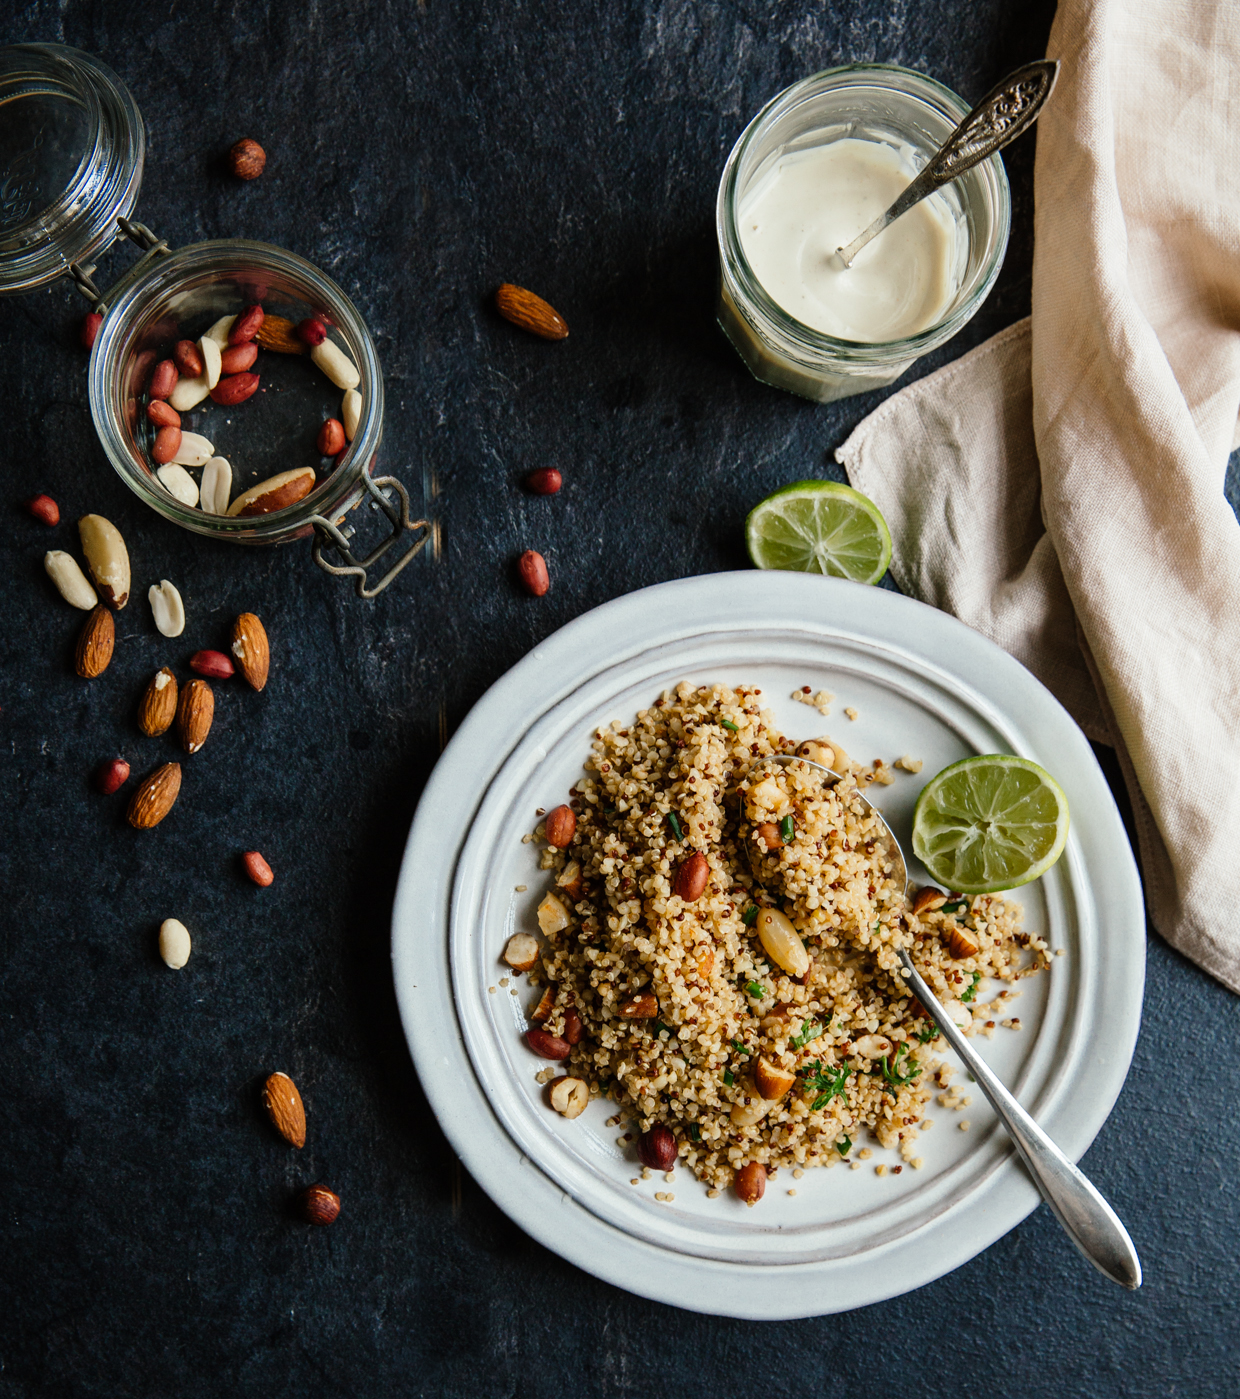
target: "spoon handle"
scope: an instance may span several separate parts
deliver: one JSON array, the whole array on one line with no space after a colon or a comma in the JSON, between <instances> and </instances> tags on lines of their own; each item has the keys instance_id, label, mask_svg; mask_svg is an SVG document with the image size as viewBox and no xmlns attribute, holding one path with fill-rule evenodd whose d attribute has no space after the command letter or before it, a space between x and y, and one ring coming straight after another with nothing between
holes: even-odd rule
<instances>
[{"instance_id":1,"label":"spoon handle","mask_svg":"<svg viewBox=\"0 0 1240 1399\"><path fill-rule=\"evenodd\" d=\"M1026 1112L951 1021L905 951L899 952L905 976L938 1028L983 1091L1017 1147L1038 1190L1082 1255L1107 1277L1130 1290L1141 1286L1142 1274L1139 1258L1125 1227L1102 1195Z\"/></svg>"},{"instance_id":2,"label":"spoon handle","mask_svg":"<svg viewBox=\"0 0 1240 1399\"><path fill-rule=\"evenodd\" d=\"M963 174L1022 134L1036 119L1054 87L1059 67L1058 60L1037 61L1018 69L990 91L961 122L917 176L886 211L877 217L856 239L836 252L847 268L858 253L875 236L923 198Z\"/></svg>"}]
</instances>

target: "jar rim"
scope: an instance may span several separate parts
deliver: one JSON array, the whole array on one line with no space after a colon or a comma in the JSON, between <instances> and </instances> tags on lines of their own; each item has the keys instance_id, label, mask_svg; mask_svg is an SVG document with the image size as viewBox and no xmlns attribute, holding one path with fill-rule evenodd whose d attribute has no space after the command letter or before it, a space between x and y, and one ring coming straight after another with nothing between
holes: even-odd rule
<instances>
[{"instance_id":1,"label":"jar rim","mask_svg":"<svg viewBox=\"0 0 1240 1399\"><path fill-rule=\"evenodd\" d=\"M370 471L382 437L384 398L381 368L371 336L357 308L338 285L308 261L287 250L252 240L225 239L193 244L136 265L109 293L110 303L90 358L89 402L97 434L114 469L141 500L170 521L201 535L248 544L274 544L305 536L317 514L337 523L363 496L362 476ZM361 375L363 409L354 438L346 447L345 459L300 502L259 516L212 515L178 501L160 486L152 473L139 468L126 444L124 370L147 312L174 291L191 287L197 277L242 271L289 278L305 286L305 301L326 313Z\"/></svg>"},{"instance_id":2,"label":"jar rim","mask_svg":"<svg viewBox=\"0 0 1240 1399\"><path fill-rule=\"evenodd\" d=\"M749 325L777 354L803 356L807 367L816 367L825 354L843 365L871 368L900 361L910 362L952 338L975 313L991 289L1002 267L1010 230L1010 188L998 151L971 170L993 183L996 229L993 245L972 291L944 319L913 335L890 341L866 342L843 339L804 324L778 304L757 277L743 249L736 222L740 163L752 145L773 123L808 98L835 87L882 86L923 102L929 109L950 120L954 128L971 110L959 95L927 74L893 64L855 63L822 70L776 93L755 115L738 138L726 162L717 193L716 228L724 278L735 282L751 308L756 309L767 324ZM881 81L898 74L903 86ZM779 338L772 343L767 327Z\"/></svg>"}]
</instances>

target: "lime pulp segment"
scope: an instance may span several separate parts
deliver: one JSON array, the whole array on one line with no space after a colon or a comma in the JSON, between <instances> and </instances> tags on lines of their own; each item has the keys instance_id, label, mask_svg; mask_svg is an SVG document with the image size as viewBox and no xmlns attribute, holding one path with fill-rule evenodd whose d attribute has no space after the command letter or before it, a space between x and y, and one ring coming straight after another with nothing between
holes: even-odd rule
<instances>
[{"instance_id":1,"label":"lime pulp segment","mask_svg":"<svg viewBox=\"0 0 1240 1399\"><path fill-rule=\"evenodd\" d=\"M875 584L884 574L892 556L890 533L879 509L863 495L842 483L827 481L798 482L770 495L751 510L746 527L748 549L753 562L760 568L810 572Z\"/></svg>"}]
</instances>

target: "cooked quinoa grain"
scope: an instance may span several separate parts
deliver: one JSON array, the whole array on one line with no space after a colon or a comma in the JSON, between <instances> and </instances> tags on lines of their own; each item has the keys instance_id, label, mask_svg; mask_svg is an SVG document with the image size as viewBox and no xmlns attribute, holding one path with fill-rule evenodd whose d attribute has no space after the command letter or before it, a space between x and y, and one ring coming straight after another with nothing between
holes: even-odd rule
<instances>
[{"instance_id":1,"label":"cooked quinoa grain","mask_svg":"<svg viewBox=\"0 0 1240 1399\"><path fill-rule=\"evenodd\" d=\"M959 1005L962 1021L987 979L1012 981L1047 966L1046 943L1020 930L1020 908L992 895L961 899L916 917L885 861L878 820L858 798L867 777L853 763L834 786L812 768L768 761L797 747L776 730L755 689L680 685L630 721L597 731L584 778L569 792L577 827L567 848L545 848L540 861L568 918L547 922L541 961L529 972L531 983L551 989L552 1008L539 1027L554 1037L581 1030L561 1071L575 1074L619 1106L637 1135L663 1125L674 1135L679 1160L716 1196L746 1163L801 1170L871 1153L859 1144L864 1133L921 1167L914 1148L941 1065L931 1057L935 1028L895 974L898 948L907 948L936 995ZM673 893L678 868L697 852L707 859L706 885L691 902ZM952 934L964 931L977 950L963 959L951 955Z\"/></svg>"}]
</instances>

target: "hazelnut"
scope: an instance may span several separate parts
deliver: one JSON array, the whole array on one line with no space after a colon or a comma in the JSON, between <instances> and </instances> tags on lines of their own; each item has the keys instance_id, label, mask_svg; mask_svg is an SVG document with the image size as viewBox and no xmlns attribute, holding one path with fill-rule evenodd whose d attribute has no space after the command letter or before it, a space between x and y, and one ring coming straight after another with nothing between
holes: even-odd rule
<instances>
[{"instance_id":1,"label":"hazelnut","mask_svg":"<svg viewBox=\"0 0 1240 1399\"><path fill-rule=\"evenodd\" d=\"M532 935L524 933L513 934L507 943L503 956L504 961L516 971L526 972L536 963L539 953L539 944Z\"/></svg>"},{"instance_id":2,"label":"hazelnut","mask_svg":"<svg viewBox=\"0 0 1240 1399\"><path fill-rule=\"evenodd\" d=\"M265 151L257 142L250 138L243 138L235 143L229 153L229 163L231 171L237 178L248 181L258 178L263 173L266 161Z\"/></svg>"},{"instance_id":3,"label":"hazelnut","mask_svg":"<svg viewBox=\"0 0 1240 1399\"><path fill-rule=\"evenodd\" d=\"M332 1224L340 1214L340 1197L320 1182L306 1188L298 1198L299 1212L306 1222L314 1225L325 1226Z\"/></svg>"},{"instance_id":4,"label":"hazelnut","mask_svg":"<svg viewBox=\"0 0 1240 1399\"><path fill-rule=\"evenodd\" d=\"M568 1058L572 1048L567 1041L543 1030L535 1029L527 1032L526 1038L530 1049L543 1058L555 1061L561 1061Z\"/></svg>"},{"instance_id":5,"label":"hazelnut","mask_svg":"<svg viewBox=\"0 0 1240 1399\"><path fill-rule=\"evenodd\" d=\"M687 903L695 902L704 892L709 875L709 864L705 854L699 851L692 854L677 867L672 885L673 893Z\"/></svg>"},{"instance_id":6,"label":"hazelnut","mask_svg":"<svg viewBox=\"0 0 1240 1399\"><path fill-rule=\"evenodd\" d=\"M589 1087L583 1080L573 1077L565 1076L557 1079L551 1084L550 1093L551 1106L564 1117L570 1119L576 1118L585 1110L589 1100Z\"/></svg>"},{"instance_id":7,"label":"hazelnut","mask_svg":"<svg viewBox=\"0 0 1240 1399\"><path fill-rule=\"evenodd\" d=\"M570 806L562 804L553 809L546 817L544 829L546 838L549 844L557 848L566 848L571 842L576 831L577 818Z\"/></svg>"},{"instance_id":8,"label":"hazelnut","mask_svg":"<svg viewBox=\"0 0 1240 1399\"><path fill-rule=\"evenodd\" d=\"M554 1005L554 998L551 988L547 987L543 992L540 999L530 1015L530 1019L538 1024L545 1021L549 1016Z\"/></svg>"},{"instance_id":9,"label":"hazelnut","mask_svg":"<svg viewBox=\"0 0 1240 1399\"><path fill-rule=\"evenodd\" d=\"M781 849L784 843L779 825L775 823L761 823L756 829L756 834L765 845L767 851Z\"/></svg>"},{"instance_id":10,"label":"hazelnut","mask_svg":"<svg viewBox=\"0 0 1240 1399\"><path fill-rule=\"evenodd\" d=\"M751 1207L762 1198L765 1191L767 1176L766 1166L761 1163L751 1161L745 1165L735 1175L734 1186L737 1194L742 1201Z\"/></svg>"},{"instance_id":11,"label":"hazelnut","mask_svg":"<svg viewBox=\"0 0 1240 1399\"><path fill-rule=\"evenodd\" d=\"M580 1042L584 1034L584 1026L576 1009L570 1006L565 1010L563 1038L571 1045L575 1045Z\"/></svg>"},{"instance_id":12,"label":"hazelnut","mask_svg":"<svg viewBox=\"0 0 1240 1399\"><path fill-rule=\"evenodd\" d=\"M671 1131L666 1126L658 1125L641 1134L637 1146L637 1155L643 1165L655 1171L666 1171L673 1168L677 1159L677 1143Z\"/></svg>"},{"instance_id":13,"label":"hazelnut","mask_svg":"<svg viewBox=\"0 0 1240 1399\"><path fill-rule=\"evenodd\" d=\"M795 1074L776 1065L764 1056L759 1058L754 1075L755 1087L765 1100L780 1100L791 1090L795 1083Z\"/></svg>"},{"instance_id":14,"label":"hazelnut","mask_svg":"<svg viewBox=\"0 0 1240 1399\"><path fill-rule=\"evenodd\" d=\"M911 910L914 915L920 915L925 912L933 912L941 909L948 900L946 893L934 886L926 886L919 890L914 899Z\"/></svg>"}]
</instances>

